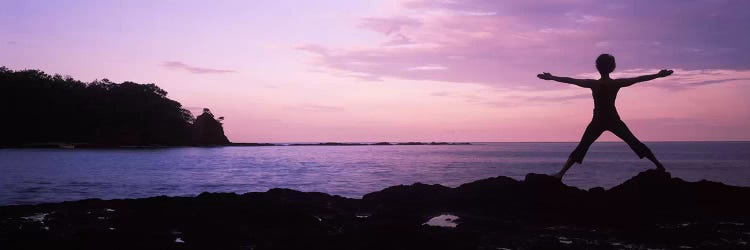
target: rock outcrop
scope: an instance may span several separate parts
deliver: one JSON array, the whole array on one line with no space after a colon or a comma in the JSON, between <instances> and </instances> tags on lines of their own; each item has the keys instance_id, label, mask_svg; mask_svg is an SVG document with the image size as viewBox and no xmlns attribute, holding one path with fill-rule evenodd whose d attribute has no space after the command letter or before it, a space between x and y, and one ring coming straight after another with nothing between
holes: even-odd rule
<instances>
[{"instance_id":1,"label":"rock outcrop","mask_svg":"<svg viewBox=\"0 0 750 250\"><path fill-rule=\"evenodd\" d=\"M663 172L646 171L609 190L598 188L583 190L565 185L547 175L529 174L521 181L501 176L468 183L455 188L422 184L395 186L354 199L320 193L305 193L287 189L274 189L260 193L204 193L194 197L159 197L129 200L89 200L48 204L0 207L0 249L37 249L60 248L93 249L628 249L661 248L747 249L750 239L750 188L730 186L710 181L687 182ZM424 224L431 218L442 214L450 214L452 227L437 227Z\"/></svg>"},{"instance_id":2,"label":"rock outcrop","mask_svg":"<svg viewBox=\"0 0 750 250\"><path fill-rule=\"evenodd\" d=\"M194 124L192 125L193 135L193 143L196 145L226 145L230 143L227 137L225 136L222 123L223 117L215 118L209 109L203 108L203 113L196 118Z\"/></svg>"}]
</instances>

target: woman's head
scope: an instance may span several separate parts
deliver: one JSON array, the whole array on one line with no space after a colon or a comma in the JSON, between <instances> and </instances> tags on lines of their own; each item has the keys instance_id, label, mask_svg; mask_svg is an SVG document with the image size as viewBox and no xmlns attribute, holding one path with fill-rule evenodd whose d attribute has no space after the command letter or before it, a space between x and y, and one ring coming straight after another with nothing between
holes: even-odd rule
<instances>
[{"instance_id":1,"label":"woman's head","mask_svg":"<svg viewBox=\"0 0 750 250\"><path fill-rule=\"evenodd\" d=\"M613 72L616 67L615 59L614 56L607 54L601 54L596 60L596 67L600 74L605 75L610 73Z\"/></svg>"}]
</instances>

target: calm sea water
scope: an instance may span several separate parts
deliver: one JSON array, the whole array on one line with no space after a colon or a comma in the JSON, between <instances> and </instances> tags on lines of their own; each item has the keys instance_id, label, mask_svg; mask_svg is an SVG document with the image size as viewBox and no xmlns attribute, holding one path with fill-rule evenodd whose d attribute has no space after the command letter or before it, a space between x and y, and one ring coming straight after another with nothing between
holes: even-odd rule
<instances>
[{"instance_id":1,"label":"calm sea water","mask_svg":"<svg viewBox=\"0 0 750 250\"><path fill-rule=\"evenodd\" d=\"M557 171L576 143L478 143L474 145L436 146L306 146L284 147L234 147L143 149L0 149L0 205L41 203L94 198L135 198L161 195L178 196L193 196L205 191L216 192L236 192L263 191L277 187L291 188L303 191L318 191L350 197L356 197L394 185L418 182L454 186L480 179L502 175L520 179L527 173L552 173ZM733 185L750 186L750 142L653 142L647 143L674 176L693 181L704 179L719 181ZM567 184L584 188L599 186L610 188L653 166L649 161L639 159L623 142L597 142L592 147L583 165L574 166L564 180Z\"/></svg>"}]
</instances>

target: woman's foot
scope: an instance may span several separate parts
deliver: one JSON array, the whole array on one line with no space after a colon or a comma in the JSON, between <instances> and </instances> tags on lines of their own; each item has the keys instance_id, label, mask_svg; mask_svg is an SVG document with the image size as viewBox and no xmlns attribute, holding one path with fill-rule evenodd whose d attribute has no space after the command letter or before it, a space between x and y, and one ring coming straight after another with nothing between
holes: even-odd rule
<instances>
[{"instance_id":1,"label":"woman's foot","mask_svg":"<svg viewBox=\"0 0 750 250\"><path fill-rule=\"evenodd\" d=\"M569 158L566 162L562 169L557 173L552 175L551 176L561 181L564 175L567 171L575 162L576 161L572 158Z\"/></svg>"},{"instance_id":2,"label":"woman's foot","mask_svg":"<svg viewBox=\"0 0 750 250\"><path fill-rule=\"evenodd\" d=\"M661 162L656 159L656 157L652 154L646 157L656 165L656 170L662 172L666 172L666 170Z\"/></svg>"},{"instance_id":3,"label":"woman's foot","mask_svg":"<svg viewBox=\"0 0 750 250\"><path fill-rule=\"evenodd\" d=\"M559 173L558 171L558 173L551 175L553 177L559 180L561 180L564 174L563 173Z\"/></svg>"},{"instance_id":4,"label":"woman's foot","mask_svg":"<svg viewBox=\"0 0 750 250\"><path fill-rule=\"evenodd\" d=\"M666 170L662 164L661 163L657 163L656 166L657 171L664 172L666 172Z\"/></svg>"}]
</instances>

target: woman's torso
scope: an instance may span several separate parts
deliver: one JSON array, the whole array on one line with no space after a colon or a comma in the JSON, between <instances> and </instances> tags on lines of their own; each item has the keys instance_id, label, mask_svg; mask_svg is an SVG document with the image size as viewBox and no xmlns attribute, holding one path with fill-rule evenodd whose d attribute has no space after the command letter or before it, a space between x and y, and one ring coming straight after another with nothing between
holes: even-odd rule
<instances>
[{"instance_id":1,"label":"woman's torso","mask_svg":"<svg viewBox=\"0 0 750 250\"><path fill-rule=\"evenodd\" d=\"M599 79L591 88L594 101L594 119L615 120L619 120L620 118L615 106L616 97L618 92L620 88L613 79Z\"/></svg>"}]
</instances>

